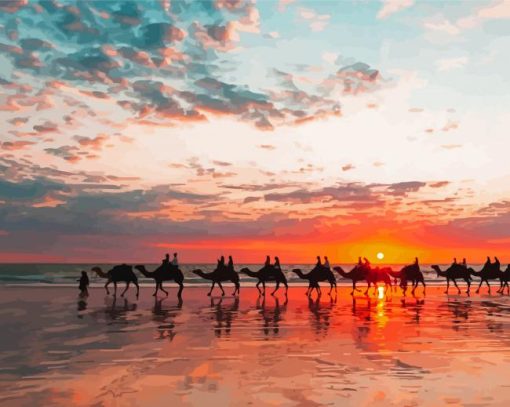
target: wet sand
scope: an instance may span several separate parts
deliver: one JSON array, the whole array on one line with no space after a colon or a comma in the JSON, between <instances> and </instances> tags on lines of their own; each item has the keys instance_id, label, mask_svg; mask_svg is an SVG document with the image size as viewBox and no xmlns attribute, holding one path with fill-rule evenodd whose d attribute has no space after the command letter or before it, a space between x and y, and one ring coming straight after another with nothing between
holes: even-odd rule
<instances>
[{"instance_id":1,"label":"wet sand","mask_svg":"<svg viewBox=\"0 0 510 407\"><path fill-rule=\"evenodd\" d=\"M107 297L102 289L92 289L89 299L79 300L76 288L0 287L0 405L5 406L63 405L92 406L244 405L263 406L283 405L296 406L332 405L376 406L507 405L510 401L510 297L496 295L446 296L441 287L428 288L426 298L419 289L416 298L396 295L382 299L350 296L348 287L339 288L336 300L331 300L325 290L320 300L308 300L302 287L290 287L288 302L283 295L261 299L254 288L242 288L240 300L230 297L231 287L226 288L227 296L208 298L204 287L186 288L180 305L172 288L168 298L154 299L150 288L142 288L138 301L131 290L126 299Z\"/></svg>"}]
</instances>

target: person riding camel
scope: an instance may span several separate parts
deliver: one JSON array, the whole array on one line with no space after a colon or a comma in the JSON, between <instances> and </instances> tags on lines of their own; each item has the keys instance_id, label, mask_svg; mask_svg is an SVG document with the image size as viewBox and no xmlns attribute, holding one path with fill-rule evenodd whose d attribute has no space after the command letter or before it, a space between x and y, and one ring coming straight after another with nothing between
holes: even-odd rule
<instances>
[{"instance_id":1,"label":"person riding camel","mask_svg":"<svg viewBox=\"0 0 510 407\"><path fill-rule=\"evenodd\" d=\"M267 254L266 259L264 265L264 267L268 267L271 266L270 260L270 256L268 255Z\"/></svg>"},{"instance_id":2,"label":"person riding camel","mask_svg":"<svg viewBox=\"0 0 510 407\"><path fill-rule=\"evenodd\" d=\"M328 269L330 269L330 265L329 260L327 256L324 256L325 261L324 263L324 267Z\"/></svg>"},{"instance_id":3,"label":"person riding camel","mask_svg":"<svg viewBox=\"0 0 510 407\"><path fill-rule=\"evenodd\" d=\"M275 256L274 268L280 270L281 272L281 267L279 257L277 256Z\"/></svg>"},{"instance_id":4,"label":"person riding camel","mask_svg":"<svg viewBox=\"0 0 510 407\"><path fill-rule=\"evenodd\" d=\"M363 257L363 261L364 261L363 265L367 268L370 269L371 265L370 261L365 257Z\"/></svg>"},{"instance_id":5,"label":"person riding camel","mask_svg":"<svg viewBox=\"0 0 510 407\"><path fill-rule=\"evenodd\" d=\"M494 257L494 261L495 260L493 264L495 269L498 270L500 269L500 262L498 258L496 257Z\"/></svg>"},{"instance_id":6,"label":"person riding camel","mask_svg":"<svg viewBox=\"0 0 510 407\"><path fill-rule=\"evenodd\" d=\"M229 271L233 271L234 269L233 260L232 256L227 257L229 258L227 266L227 268Z\"/></svg>"},{"instance_id":7,"label":"person riding camel","mask_svg":"<svg viewBox=\"0 0 510 407\"><path fill-rule=\"evenodd\" d=\"M221 259L218 259L217 264L217 268L223 268L225 265L225 259L223 255L219 258Z\"/></svg>"},{"instance_id":8,"label":"person riding camel","mask_svg":"<svg viewBox=\"0 0 510 407\"><path fill-rule=\"evenodd\" d=\"M358 266L362 266L362 261L361 257L362 256L358 257Z\"/></svg>"},{"instance_id":9,"label":"person riding camel","mask_svg":"<svg viewBox=\"0 0 510 407\"><path fill-rule=\"evenodd\" d=\"M317 258L316 268L317 267L321 267L322 265L321 259L320 256L315 257Z\"/></svg>"},{"instance_id":10,"label":"person riding camel","mask_svg":"<svg viewBox=\"0 0 510 407\"><path fill-rule=\"evenodd\" d=\"M167 253L166 252L165 257L162 261L162 265L168 264L170 263L169 254Z\"/></svg>"},{"instance_id":11,"label":"person riding camel","mask_svg":"<svg viewBox=\"0 0 510 407\"><path fill-rule=\"evenodd\" d=\"M176 268L179 266L177 255L177 253L174 253L173 256L173 258L171 262L171 265Z\"/></svg>"},{"instance_id":12,"label":"person riding camel","mask_svg":"<svg viewBox=\"0 0 510 407\"><path fill-rule=\"evenodd\" d=\"M467 263L466 258L463 258L462 262L462 266L466 268L467 268Z\"/></svg>"},{"instance_id":13,"label":"person riding camel","mask_svg":"<svg viewBox=\"0 0 510 407\"><path fill-rule=\"evenodd\" d=\"M419 264L419 262L418 257L415 257L415 260L414 265L418 266Z\"/></svg>"}]
</instances>

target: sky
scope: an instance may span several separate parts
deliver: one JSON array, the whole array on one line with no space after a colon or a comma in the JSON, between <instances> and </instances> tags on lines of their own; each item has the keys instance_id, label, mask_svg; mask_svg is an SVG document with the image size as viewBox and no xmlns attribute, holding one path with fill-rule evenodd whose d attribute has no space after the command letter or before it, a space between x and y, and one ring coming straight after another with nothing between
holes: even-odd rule
<instances>
[{"instance_id":1,"label":"sky","mask_svg":"<svg viewBox=\"0 0 510 407\"><path fill-rule=\"evenodd\" d=\"M182 263L213 262L220 255L232 254L237 262L262 262L266 255L278 255L283 263L314 262L315 255L328 255L332 263L350 263L362 255L374 260L377 252L385 253L384 263L408 263L418 256L422 262L449 262L454 257L482 263L488 254L510 262L510 172L508 123L510 119L510 1L423 1L407 0L305 1L295 0L265 1L239 0L126 2L104 1L12 1L0 1L0 262L159 262L166 252L178 252Z\"/></svg>"}]
</instances>

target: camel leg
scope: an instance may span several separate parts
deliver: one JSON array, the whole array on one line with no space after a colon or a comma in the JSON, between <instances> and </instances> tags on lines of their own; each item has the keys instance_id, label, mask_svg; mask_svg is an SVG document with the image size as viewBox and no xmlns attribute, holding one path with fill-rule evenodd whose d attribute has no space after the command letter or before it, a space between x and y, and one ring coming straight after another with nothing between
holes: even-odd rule
<instances>
[{"instance_id":1,"label":"camel leg","mask_svg":"<svg viewBox=\"0 0 510 407\"><path fill-rule=\"evenodd\" d=\"M130 282L127 282L126 286L124 290L121 294L121 297L124 297L125 292L127 291L130 285Z\"/></svg>"},{"instance_id":2,"label":"camel leg","mask_svg":"<svg viewBox=\"0 0 510 407\"><path fill-rule=\"evenodd\" d=\"M160 288L166 295L167 296L168 296L168 292L163 288L162 282L159 283Z\"/></svg>"},{"instance_id":3,"label":"camel leg","mask_svg":"<svg viewBox=\"0 0 510 407\"><path fill-rule=\"evenodd\" d=\"M471 283L469 279L469 278L465 279L466 282L468 287L466 292L469 296L470 293L470 289Z\"/></svg>"},{"instance_id":4,"label":"camel leg","mask_svg":"<svg viewBox=\"0 0 510 407\"><path fill-rule=\"evenodd\" d=\"M261 292L260 287L259 287L261 283L261 281L259 280L256 285L257 290L258 290L260 296Z\"/></svg>"},{"instance_id":5,"label":"camel leg","mask_svg":"<svg viewBox=\"0 0 510 407\"><path fill-rule=\"evenodd\" d=\"M263 288L263 290L262 295L265 296L266 287L265 285L265 281L262 282Z\"/></svg>"},{"instance_id":6,"label":"camel leg","mask_svg":"<svg viewBox=\"0 0 510 407\"><path fill-rule=\"evenodd\" d=\"M178 291L177 295L181 302L182 300L181 301L182 295L182 293L184 286L182 282L178 282L179 287L179 291Z\"/></svg>"},{"instance_id":7,"label":"camel leg","mask_svg":"<svg viewBox=\"0 0 510 407\"><path fill-rule=\"evenodd\" d=\"M216 283L216 282L213 281L211 288L208 294L206 295L211 296L211 294L213 290Z\"/></svg>"},{"instance_id":8,"label":"camel leg","mask_svg":"<svg viewBox=\"0 0 510 407\"><path fill-rule=\"evenodd\" d=\"M116 297L117 287L117 282L114 281L113 284L114 282L114 297Z\"/></svg>"},{"instance_id":9,"label":"camel leg","mask_svg":"<svg viewBox=\"0 0 510 407\"><path fill-rule=\"evenodd\" d=\"M274 290L271 294L272 295L274 295L279 288L280 284L280 283L278 280L276 283L276 286Z\"/></svg>"},{"instance_id":10,"label":"camel leg","mask_svg":"<svg viewBox=\"0 0 510 407\"><path fill-rule=\"evenodd\" d=\"M447 295L449 291L449 284L450 286L449 279L448 277L447 279L447 288L445 292Z\"/></svg>"},{"instance_id":11,"label":"camel leg","mask_svg":"<svg viewBox=\"0 0 510 407\"><path fill-rule=\"evenodd\" d=\"M285 287L285 295L287 298L288 292L288 285L286 281L283 281L283 283Z\"/></svg>"},{"instance_id":12,"label":"camel leg","mask_svg":"<svg viewBox=\"0 0 510 407\"><path fill-rule=\"evenodd\" d=\"M155 296L156 298L159 288L159 284L160 283L156 282L156 288L154 294L153 292L153 296Z\"/></svg>"},{"instance_id":13,"label":"camel leg","mask_svg":"<svg viewBox=\"0 0 510 407\"><path fill-rule=\"evenodd\" d=\"M489 281L487 280L485 280L486 284L487 284L489 296L491 293L491 289L489 283Z\"/></svg>"},{"instance_id":14,"label":"camel leg","mask_svg":"<svg viewBox=\"0 0 510 407\"><path fill-rule=\"evenodd\" d=\"M353 287L351 292L351 296L354 295L354 291L356 290L356 283L353 279L352 285Z\"/></svg>"},{"instance_id":15,"label":"camel leg","mask_svg":"<svg viewBox=\"0 0 510 407\"><path fill-rule=\"evenodd\" d=\"M107 295L109 295L109 292L108 285L112 282L109 280L105 283L104 287L106 290Z\"/></svg>"},{"instance_id":16,"label":"camel leg","mask_svg":"<svg viewBox=\"0 0 510 407\"><path fill-rule=\"evenodd\" d=\"M366 297L368 294L369 290L371 286L371 284L372 283L368 282L368 286L364 294Z\"/></svg>"},{"instance_id":17,"label":"camel leg","mask_svg":"<svg viewBox=\"0 0 510 407\"><path fill-rule=\"evenodd\" d=\"M462 293L461 292L461 291L457 284L455 279L454 280L453 278L454 284L456 287L458 291L458 294Z\"/></svg>"},{"instance_id":18,"label":"camel leg","mask_svg":"<svg viewBox=\"0 0 510 407\"><path fill-rule=\"evenodd\" d=\"M480 282L480 283L476 291L476 293L479 293L481 287L484 281L483 278Z\"/></svg>"},{"instance_id":19,"label":"camel leg","mask_svg":"<svg viewBox=\"0 0 510 407\"><path fill-rule=\"evenodd\" d=\"M137 281L133 281L133 282L136 287L136 297L138 300L139 294L139 285Z\"/></svg>"},{"instance_id":20,"label":"camel leg","mask_svg":"<svg viewBox=\"0 0 510 407\"><path fill-rule=\"evenodd\" d=\"M237 292L238 293L239 293L239 289L240 287L239 283L233 283L235 284L235 288L233 294L231 295L235 296Z\"/></svg>"},{"instance_id":21,"label":"camel leg","mask_svg":"<svg viewBox=\"0 0 510 407\"><path fill-rule=\"evenodd\" d=\"M221 282L218 282L218 285L222 292L222 296L226 295L225 294L224 290L222 286Z\"/></svg>"}]
</instances>

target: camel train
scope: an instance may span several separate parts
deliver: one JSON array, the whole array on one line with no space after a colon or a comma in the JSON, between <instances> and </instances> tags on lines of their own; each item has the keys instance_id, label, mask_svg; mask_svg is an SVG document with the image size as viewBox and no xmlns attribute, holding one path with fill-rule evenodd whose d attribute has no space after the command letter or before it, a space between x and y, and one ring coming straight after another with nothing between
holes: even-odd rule
<instances>
[{"instance_id":1,"label":"camel train","mask_svg":"<svg viewBox=\"0 0 510 407\"><path fill-rule=\"evenodd\" d=\"M373 266L366 258L359 258L357 264L349 271L345 271L339 266L331 267L326 256L323 264L319 255L312 270L305 272L297 267L289 271L309 283L305 294L310 297L315 290L319 297L322 293L319 282L327 282L330 288L328 294L336 294L337 282L334 271L343 279L352 280L352 295L359 290L356 285L361 282L366 282L367 286L364 295L368 296L372 287L378 294L378 286L384 285L386 293L392 292L399 287L405 297L409 285L413 296L421 283L425 295L426 285L417 257L413 263L395 271L388 267ZM266 283L276 283L270 295L275 295L283 284L285 297L288 291L288 283L287 278L280 265L279 257L275 257L273 265L268 255L263 266L257 272L245 267L236 272L231 255L226 265L224 256L220 256L213 272L205 272L200 269L193 269L192 273L212 283L207 295L211 296L216 284L221 292L221 296L226 296L222 283L228 282L234 285L233 296L240 296L240 274L257 280L256 287L260 296L266 296ZM137 270L144 277L154 279L155 289L153 296L157 296L160 290L168 297L168 293L163 286L163 282L175 282L178 286L177 298L181 299L184 286L184 274L179 268L176 252L171 262L168 254L159 266L154 271L148 271L144 265L131 266L126 264L116 265L106 272L99 267L91 268L98 276L107 280L104 286L106 293L110 294L109 285L114 284L114 297L117 292L117 283L122 282L126 284L121 296L125 294L132 283L136 288L136 295L138 299L139 291L138 279L133 269ZM437 265L432 265L432 269L437 273L437 277L444 277L447 283L445 294L449 294L450 282L454 283L459 295L461 291L456 280L463 280L467 286L466 292L469 296L473 277L480 278L480 283L475 293L478 293L483 283L487 284L489 295L491 291L490 280L497 280L500 284L498 293L504 294L505 290L510 296L510 265L503 271L497 256L493 263L489 257L479 272L467 266L465 259L459 264L456 260L444 271ZM81 280L80 286L82 290L85 283ZM87 276L85 285L89 285Z\"/></svg>"}]
</instances>

